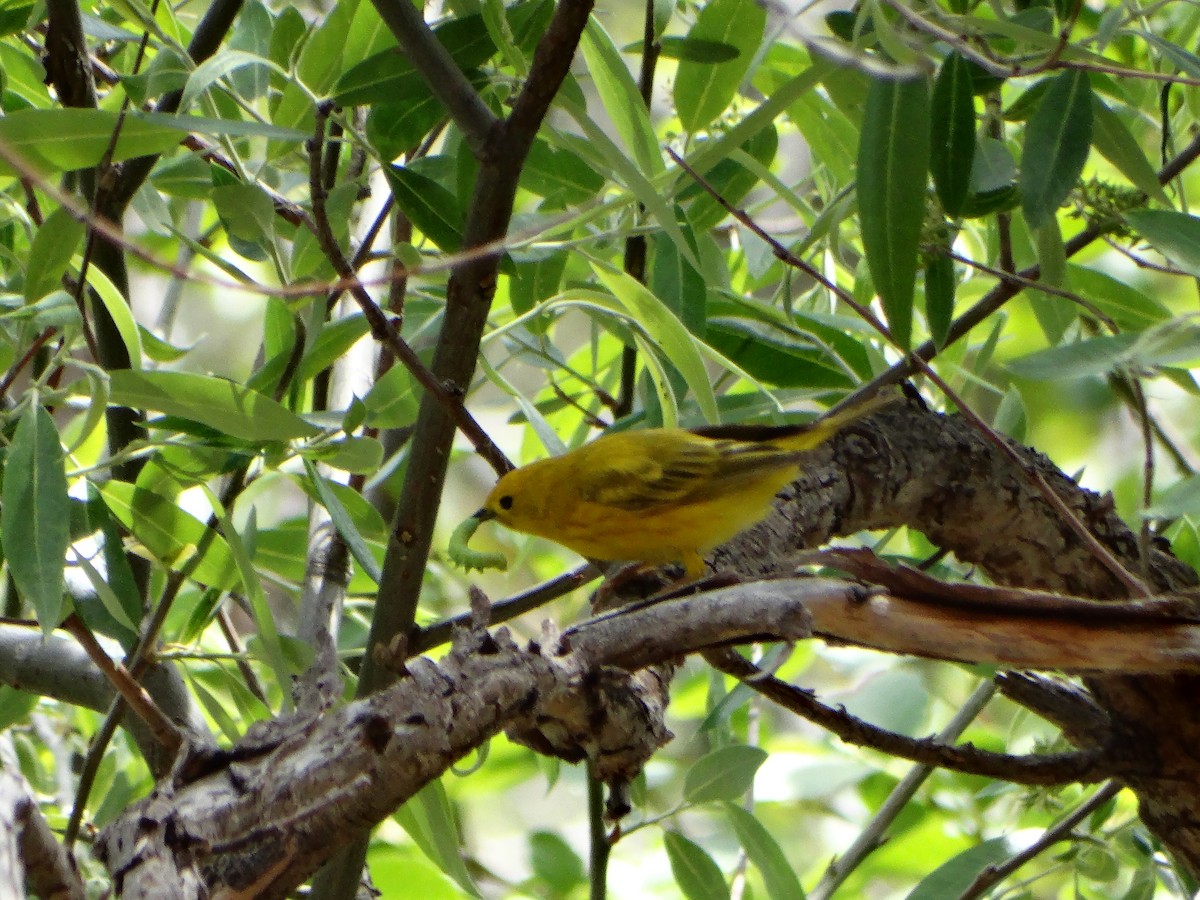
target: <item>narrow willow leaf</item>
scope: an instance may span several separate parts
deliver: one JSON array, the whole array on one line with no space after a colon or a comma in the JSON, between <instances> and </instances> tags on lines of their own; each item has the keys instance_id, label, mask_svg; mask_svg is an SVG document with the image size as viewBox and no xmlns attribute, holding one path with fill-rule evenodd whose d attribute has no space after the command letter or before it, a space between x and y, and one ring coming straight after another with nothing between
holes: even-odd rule
<instances>
[{"instance_id":1,"label":"narrow willow leaf","mask_svg":"<svg viewBox=\"0 0 1200 900\"><path fill-rule=\"evenodd\" d=\"M1135 186L1151 198L1165 205L1170 205L1170 201L1163 190L1156 172L1132 134L1119 116L1096 96L1093 105L1093 143L1096 149Z\"/></svg>"},{"instance_id":2,"label":"narrow willow leaf","mask_svg":"<svg viewBox=\"0 0 1200 900\"><path fill-rule=\"evenodd\" d=\"M869 87L859 148L857 192L864 249L873 282L881 298L893 336L901 347L908 348L911 337L912 306L917 264L917 251L924 219L926 186L929 160L929 88L924 78L905 80L873 78Z\"/></svg>"},{"instance_id":3,"label":"narrow willow leaf","mask_svg":"<svg viewBox=\"0 0 1200 900\"><path fill-rule=\"evenodd\" d=\"M110 403L138 409L152 410L198 422L238 439L254 442L283 441L316 435L320 430L269 397L222 378L182 372L116 370L110 374L111 384Z\"/></svg>"},{"instance_id":4,"label":"narrow willow leaf","mask_svg":"<svg viewBox=\"0 0 1200 900\"><path fill-rule=\"evenodd\" d=\"M1124 218L1135 230L1157 250L1176 265L1195 277L1200 277L1200 218L1172 210L1136 210L1125 213Z\"/></svg>"},{"instance_id":5,"label":"narrow willow leaf","mask_svg":"<svg viewBox=\"0 0 1200 900\"><path fill-rule=\"evenodd\" d=\"M276 676L278 686L282 694L285 712L292 710L290 683L292 674L285 660L279 634L260 579L252 563L252 548L248 547L234 526L229 514L213 491L204 484L202 489L218 521L243 585L243 593L250 606L257 631L258 643L263 649L264 660Z\"/></svg>"},{"instance_id":6,"label":"narrow willow leaf","mask_svg":"<svg viewBox=\"0 0 1200 900\"><path fill-rule=\"evenodd\" d=\"M85 233L85 226L64 208L60 206L48 215L34 236L28 255L24 293L25 300L30 303L61 287L64 274Z\"/></svg>"},{"instance_id":7,"label":"narrow willow leaf","mask_svg":"<svg viewBox=\"0 0 1200 900\"><path fill-rule=\"evenodd\" d=\"M647 288L625 273L594 261L593 270L598 278L658 344L661 352L669 359L683 377L707 421L715 423L718 414L715 397L708 374L694 340L676 316Z\"/></svg>"},{"instance_id":8,"label":"narrow willow leaf","mask_svg":"<svg viewBox=\"0 0 1200 900\"><path fill-rule=\"evenodd\" d=\"M763 824L750 812L732 803L725 803L724 809L743 849L750 860L761 874L769 897L773 900L804 900L805 893L797 876L778 843Z\"/></svg>"},{"instance_id":9,"label":"narrow willow leaf","mask_svg":"<svg viewBox=\"0 0 1200 900\"><path fill-rule=\"evenodd\" d=\"M674 94L676 109L683 127L691 133L708 127L728 107L749 67L755 51L762 40L767 15L765 8L753 0L714 0L703 7L687 37L688 41L728 45L737 49L736 57L726 62L685 59L680 63L675 81Z\"/></svg>"},{"instance_id":10,"label":"narrow willow leaf","mask_svg":"<svg viewBox=\"0 0 1200 900\"><path fill-rule=\"evenodd\" d=\"M674 878L683 896L689 900L728 900L730 892L720 868L703 848L674 831L664 833L664 843Z\"/></svg>"},{"instance_id":11,"label":"narrow willow leaf","mask_svg":"<svg viewBox=\"0 0 1200 900\"><path fill-rule=\"evenodd\" d=\"M969 888L974 880L986 866L999 864L1010 857L1012 848L1007 838L1001 837L987 840L959 854L940 866L922 880L907 896L904 900L942 900L947 897L957 897Z\"/></svg>"},{"instance_id":12,"label":"narrow willow leaf","mask_svg":"<svg viewBox=\"0 0 1200 900\"><path fill-rule=\"evenodd\" d=\"M462 221L458 201L452 192L442 184L425 175L402 166L389 166L384 170L397 204L416 227L444 252L456 252L462 245Z\"/></svg>"},{"instance_id":13,"label":"narrow willow leaf","mask_svg":"<svg viewBox=\"0 0 1200 900\"><path fill-rule=\"evenodd\" d=\"M1093 104L1091 87L1087 72L1070 70L1053 78L1027 125L1022 153L1020 180L1023 212L1030 229L1038 228L1054 215L1078 180L1086 161L1092 140Z\"/></svg>"},{"instance_id":14,"label":"narrow willow leaf","mask_svg":"<svg viewBox=\"0 0 1200 900\"><path fill-rule=\"evenodd\" d=\"M193 558L207 528L204 523L179 507L176 501L132 484L113 480L100 486L100 494L113 517L141 543L145 553L170 569L179 570ZM214 535L198 564L192 569L191 578L198 583L228 590L239 589L240 580L236 564L224 539L219 535Z\"/></svg>"},{"instance_id":15,"label":"narrow willow leaf","mask_svg":"<svg viewBox=\"0 0 1200 900\"><path fill-rule=\"evenodd\" d=\"M689 770L685 778L684 789L684 798L693 803L701 803L719 800L731 801L740 798L750 789L757 771L766 760L768 754L760 748L746 745L731 745L711 752L700 758Z\"/></svg>"},{"instance_id":16,"label":"narrow willow leaf","mask_svg":"<svg viewBox=\"0 0 1200 900\"><path fill-rule=\"evenodd\" d=\"M304 459L305 470L311 484L329 515L339 535L345 542L355 560L376 584L380 582L382 573L379 565L348 511L329 485L309 459Z\"/></svg>"},{"instance_id":17,"label":"narrow willow leaf","mask_svg":"<svg viewBox=\"0 0 1200 900\"><path fill-rule=\"evenodd\" d=\"M64 458L57 430L51 416L35 401L20 418L8 451L0 509L0 540L11 576L22 597L32 605L43 631L48 633L57 626L63 614L65 557L70 540L69 524L70 510Z\"/></svg>"},{"instance_id":18,"label":"narrow willow leaf","mask_svg":"<svg viewBox=\"0 0 1200 900\"><path fill-rule=\"evenodd\" d=\"M189 77L178 106L179 111L185 111L193 101L217 81L239 70L250 66L267 68L286 78L289 73L284 69L268 59L253 53L232 49L225 49L210 57L193 70Z\"/></svg>"},{"instance_id":19,"label":"narrow willow leaf","mask_svg":"<svg viewBox=\"0 0 1200 900\"><path fill-rule=\"evenodd\" d=\"M1136 340L1136 334L1121 334L1094 338L1070 344L1048 348L1011 361L1007 367L1017 375L1037 380L1051 381L1104 375L1125 363Z\"/></svg>"},{"instance_id":20,"label":"narrow willow leaf","mask_svg":"<svg viewBox=\"0 0 1200 900\"><path fill-rule=\"evenodd\" d=\"M426 856L443 872L451 878L471 897L482 896L463 860L460 849L461 841L453 810L441 781L432 781L415 795L396 813L395 818Z\"/></svg>"},{"instance_id":21,"label":"narrow willow leaf","mask_svg":"<svg viewBox=\"0 0 1200 900\"><path fill-rule=\"evenodd\" d=\"M945 346L953 314L956 289L956 282L953 259L940 253L930 261L926 267L924 275L926 316L931 336L939 350Z\"/></svg>"},{"instance_id":22,"label":"narrow willow leaf","mask_svg":"<svg viewBox=\"0 0 1200 900\"><path fill-rule=\"evenodd\" d=\"M605 110L609 115L628 152L632 154L637 168L643 176L649 178L661 174L664 168L657 138L641 95L614 43L594 15L588 22L579 45Z\"/></svg>"},{"instance_id":23,"label":"narrow willow leaf","mask_svg":"<svg viewBox=\"0 0 1200 900\"><path fill-rule=\"evenodd\" d=\"M12 152L44 171L70 171L94 165L105 156L117 127L118 115L115 111L70 108L66 109L26 109L13 112L0 119L0 138ZM178 144L183 138L177 130L143 120L139 115L131 114L124 119L112 158L115 163L132 157L158 154ZM16 175L7 164L0 161L0 174Z\"/></svg>"},{"instance_id":24,"label":"narrow willow leaf","mask_svg":"<svg viewBox=\"0 0 1200 900\"><path fill-rule=\"evenodd\" d=\"M942 65L934 84L931 109L931 171L935 187L944 210L950 217L958 217L961 213L969 190L976 146L974 97L972 88L970 65L959 53L952 53Z\"/></svg>"}]
</instances>

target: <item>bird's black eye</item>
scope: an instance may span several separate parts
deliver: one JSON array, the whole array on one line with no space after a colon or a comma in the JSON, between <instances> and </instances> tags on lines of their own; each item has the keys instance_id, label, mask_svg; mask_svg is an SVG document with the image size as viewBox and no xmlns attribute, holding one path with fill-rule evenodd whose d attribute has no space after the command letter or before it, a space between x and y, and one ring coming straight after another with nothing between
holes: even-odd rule
<instances>
[{"instance_id":1,"label":"bird's black eye","mask_svg":"<svg viewBox=\"0 0 1200 900\"><path fill-rule=\"evenodd\" d=\"M506 495L499 498L499 506L505 510L510 510L513 505L513 499L511 495Z\"/></svg>"}]
</instances>

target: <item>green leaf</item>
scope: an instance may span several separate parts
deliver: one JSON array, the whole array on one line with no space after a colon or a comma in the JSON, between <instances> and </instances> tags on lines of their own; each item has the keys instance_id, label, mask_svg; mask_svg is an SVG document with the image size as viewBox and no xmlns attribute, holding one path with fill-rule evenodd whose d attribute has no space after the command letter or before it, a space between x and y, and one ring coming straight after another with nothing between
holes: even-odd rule
<instances>
[{"instance_id":1,"label":"green leaf","mask_svg":"<svg viewBox=\"0 0 1200 900\"><path fill-rule=\"evenodd\" d=\"M747 856L761 874L769 897L773 900L804 900L805 893L799 880L778 843L763 824L749 811L732 803L725 803L724 809Z\"/></svg>"},{"instance_id":2,"label":"green leaf","mask_svg":"<svg viewBox=\"0 0 1200 900\"><path fill-rule=\"evenodd\" d=\"M35 399L21 416L9 447L0 500L0 540L11 576L22 597L33 606L42 629L47 634L58 625L64 611L64 573L66 551L70 541L70 507L64 457L57 430L51 417Z\"/></svg>"},{"instance_id":3,"label":"green leaf","mask_svg":"<svg viewBox=\"0 0 1200 900\"><path fill-rule=\"evenodd\" d=\"M712 43L736 47L737 57L726 62L714 62L710 60L684 60L680 63L675 80L674 97L677 112L685 131L695 132L707 127L730 105L762 39L767 16L765 8L753 0L714 0L703 7L687 37L689 41Z\"/></svg>"},{"instance_id":4,"label":"green leaf","mask_svg":"<svg viewBox=\"0 0 1200 900\"><path fill-rule=\"evenodd\" d=\"M62 286L63 276L82 240L86 229L85 225L64 208L60 207L50 213L38 229L31 244L27 263L24 295L27 302L31 303Z\"/></svg>"},{"instance_id":5,"label":"green leaf","mask_svg":"<svg viewBox=\"0 0 1200 900\"><path fill-rule=\"evenodd\" d=\"M1122 334L1095 338L1039 351L1011 361L1008 366L1015 374L1032 379L1050 381L1104 375L1123 364L1138 336L1131 334Z\"/></svg>"},{"instance_id":6,"label":"green leaf","mask_svg":"<svg viewBox=\"0 0 1200 900\"><path fill-rule=\"evenodd\" d=\"M211 194L214 205L229 234L241 240L266 247L274 232L275 219L273 201L263 189L253 184L237 183L220 185L213 188Z\"/></svg>"},{"instance_id":7,"label":"green leaf","mask_svg":"<svg viewBox=\"0 0 1200 900\"><path fill-rule=\"evenodd\" d=\"M691 333L704 338L707 321L707 285L703 274L690 264L679 252L674 242L666 234L656 233L650 239L653 252L650 288ZM695 242L691 227L684 225L685 238Z\"/></svg>"},{"instance_id":8,"label":"green leaf","mask_svg":"<svg viewBox=\"0 0 1200 900\"><path fill-rule=\"evenodd\" d=\"M1093 97L1093 146L1136 187L1149 197L1165 205L1170 205L1170 201L1163 190L1156 172L1132 134L1118 114L1109 108L1097 95Z\"/></svg>"},{"instance_id":9,"label":"green leaf","mask_svg":"<svg viewBox=\"0 0 1200 900\"><path fill-rule=\"evenodd\" d=\"M1093 102L1090 81L1086 72L1073 70L1054 77L1027 125L1023 144L1020 180L1023 212L1030 229L1039 228L1053 215L1078 181L1088 155L1092 139Z\"/></svg>"},{"instance_id":10,"label":"green leaf","mask_svg":"<svg viewBox=\"0 0 1200 900\"><path fill-rule=\"evenodd\" d=\"M684 789L684 798L691 803L702 803L723 800L729 801L741 798L752 786L755 775L768 756L767 752L760 748L746 745L731 745L711 752L700 758L689 770L685 778Z\"/></svg>"},{"instance_id":11,"label":"green leaf","mask_svg":"<svg viewBox=\"0 0 1200 900\"><path fill-rule=\"evenodd\" d=\"M970 65L959 53L952 53L942 65L934 84L931 109L931 172L938 196L946 213L952 217L958 217L961 213L969 191L976 147L974 94L972 90Z\"/></svg>"},{"instance_id":12,"label":"green leaf","mask_svg":"<svg viewBox=\"0 0 1200 900\"><path fill-rule=\"evenodd\" d=\"M931 336L936 346L940 349L945 346L953 316L956 289L957 285L953 261L949 256L938 254L926 266L924 275L926 316Z\"/></svg>"},{"instance_id":13,"label":"green leaf","mask_svg":"<svg viewBox=\"0 0 1200 900\"><path fill-rule=\"evenodd\" d=\"M250 66L263 67L273 70L284 77L288 77L288 72L269 59L254 53L231 49L224 49L205 60L191 73L185 86L178 107L180 112L186 111L193 101L217 81L239 70Z\"/></svg>"},{"instance_id":14,"label":"green leaf","mask_svg":"<svg viewBox=\"0 0 1200 900\"><path fill-rule=\"evenodd\" d=\"M880 296L892 334L901 347L908 348L911 337L912 306L917 264L917 253L925 212L925 196L929 157L929 91L924 78L906 80L873 78L869 87L859 148L857 193L864 250L874 285Z\"/></svg>"},{"instance_id":15,"label":"green leaf","mask_svg":"<svg viewBox=\"0 0 1200 900\"><path fill-rule=\"evenodd\" d=\"M118 122L118 115L115 111L75 108L18 110L0 119L0 139L10 150L44 173L70 171L95 165L105 156ZM131 113L125 117L112 158L115 163L132 157L158 154L178 144L182 138L177 130L146 121L140 115ZM0 174L9 175L18 174L0 159Z\"/></svg>"},{"instance_id":16,"label":"green leaf","mask_svg":"<svg viewBox=\"0 0 1200 900\"><path fill-rule=\"evenodd\" d=\"M218 522L240 577L244 596L249 604L257 631L257 643L262 647L264 660L276 676L277 686L282 694L285 712L292 709L290 686L292 673L285 659L279 633L276 628L274 618L260 580L251 560L251 552L234 526L227 510L223 508L218 497L207 485L201 485Z\"/></svg>"},{"instance_id":17,"label":"green leaf","mask_svg":"<svg viewBox=\"0 0 1200 900\"><path fill-rule=\"evenodd\" d=\"M1134 230L1177 266L1195 277L1200 277L1200 218L1171 210L1134 210L1124 214L1124 218Z\"/></svg>"},{"instance_id":18,"label":"green leaf","mask_svg":"<svg viewBox=\"0 0 1200 900\"><path fill-rule=\"evenodd\" d=\"M397 204L416 228L422 232L443 252L455 252L460 249L462 242L462 221L458 200L446 187L429 177L404 166L390 166L384 169Z\"/></svg>"},{"instance_id":19,"label":"green leaf","mask_svg":"<svg viewBox=\"0 0 1200 900\"><path fill-rule=\"evenodd\" d=\"M706 420L714 423L718 416L715 395L702 359L694 341L677 317L654 294L632 277L605 264L593 261L592 268L598 278L660 347L662 352L680 372Z\"/></svg>"},{"instance_id":20,"label":"green leaf","mask_svg":"<svg viewBox=\"0 0 1200 900\"><path fill-rule=\"evenodd\" d=\"M948 897L956 897L963 893L986 867L1004 862L1013 851L1006 837L987 840L955 856L928 875L907 895L906 900L943 900Z\"/></svg>"},{"instance_id":21,"label":"green leaf","mask_svg":"<svg viewBox=\"0 0 1200 900\"><path fill-rule=\"evenodd\" d=\"M360 566L377 585L380 581L382 576L381 568L346 508L326 480L321 477L313 463L308 459L304 459L304 465L309 481L329 515L335 528Z\"/></svg>"},{"instance_id":22,"label":"green leaf","mask_svg":"<svg viewBox=\"0 0 1200 900\"><path fill-rule=\"evenodd\" d=\"M659 148L658 141L639 90L612 40L594 15L589 19L580 41L580 47L604 108L610 117L627 150L632 154L637 170L645 177L657 176L665 170Z\"/></svg>"},{"instance_id":23,"label":"green leaf","mask_svg":"<svg viewBox=\"0 0 1200 900\"><path fill-rule=\"evenodd\" d=\"M1073 264L1067 264L1067 278L1074 291L1113 319L1121 329L1139 331L1170 318L1171 314L1166 305L1161 301L1138 290L1127 283L1095 269Z\"/></svg>"},{"instance_id":24,"label":"green leaf","mask_svg":"<svg viewBox=\"0 0 1200 900\"><path fill-rule=\"evenodd\" d=\"M218 377L180 372L116 370L111 373L111 403L138 409L153 410L198 422L238 439L251 442L283 441L316 435L320 430L272 399L233 382Z\"/></svg>"},{"instance_id":25,"label":"green leaf","mask_svg":"<svg viewBox=\"0 0 1200 900\"><path fill-rule=\"evenodd\" d=\"M546 208L559 208L583 203L598 193L605 183L604 177L571 150L552 146L545 140L537 139L532 145L521 175L521 186L546 199Z\"/></svg>"},{"instance_id":26,"label":"green leaf","mask_svg":"<svg viewBox=\"0 0 1200 900\"><path fill-rule=\"evenodd\" d=\"M115 519L140 542L149 554L169 569L179 570L190 561L207 530L207 525L180 508L176 501L126 482L108 481L99 488L103 500ZM200 584L230 590L240 588L238 570L228 545L219 534L214 534L204 554L191 573L192 579Z\"/></svg>"},{"instance_id":27,"label":"green leaf","mask_svg":"<svg viewBox=\"0 0 1200 900\"><path fill-rule=\"evenodd\" d=\"M295 144L301 143L311 137L309 133L293 128L288 128L265 122L248 120L205 117L146 112L139 115L145 122L188 133L196 133L217 136L242 137L260 137Z\"/></svg>"},{"instance_id":28,"label":"green leaf","mask_svg":"<svg viewBox=\"0 0 1200 900\"><path fill-rule=\"evenodd\" d=\"M742 51L736 46L722 41L699 38L689 36L668 36L660 39L660 57L700 63L717 64L728 62L736 59ZM622 48L627 52L640 52L641 42Z\"/></svg>"},{"instance_id":29,"label":"green leaf","mask_svg":"<svg viewBox=\"0 0 1200 900\"><path fill-rule=\"evenodd\" d=\"M371 474L377 471L383 460L383 446L377 439L364 437L348 436L338 440L326 442L306 448L303 452L306 457L320 461L333 468L352 473ZM365 407L362 412L365 416Z\"/></svg>"},{"instance_id":30,"label":"green leaf","mask_svg":"<svg viewBox=\"0 0 1200 900\"><path fill-rule=\"evenodd\" d=\"M535 875L546 883L553 892L553 896L560 897L565 896L575 887L586 880L586 872L582 861L568 843L558 834L546 831L536 831L530 837L530 845L531 867Z\"/></svg>"},{"instance_id":31,"label":"green leaf","mask_svg":"<svg viewBox=\"0 0 1200 900\"><path fill-rule=\"evenodd\" d=\"M140 368L142 364L142 344L141 331L134 318L130 304L117 287L98 266L89 266L87 272L87 280L90 287L94 290L108 312L126 349L132 369Z\"/></svg>"},{"instance_id":32,"label":"green leaf","mask_svg":"<svg viewBox=\"0 0 1200 900\"><path fill-rule=\"evenodd\" d=\"M664 843L674 878L684 897L688 900L728 900L730 892L721 870L703 848L674 831L667 831L664 835Z\"/></svg>"},{"instance_id":33,"label":"green leaf","mask_svg":"<svg viewBox=\"0 0 1200 900\"><path fill-rule=\"evenodd\" d=\"M482 896L463 861L457 825L445 789L440 781L433 781L420 790L395 814L395 818L427 857L472 897Z\"/></svg>"}]
</instances>

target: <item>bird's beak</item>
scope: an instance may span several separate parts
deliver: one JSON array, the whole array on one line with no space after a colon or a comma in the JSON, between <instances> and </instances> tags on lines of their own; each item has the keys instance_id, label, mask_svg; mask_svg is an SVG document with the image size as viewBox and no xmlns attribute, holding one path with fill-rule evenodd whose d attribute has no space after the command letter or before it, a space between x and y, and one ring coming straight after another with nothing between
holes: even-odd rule
<instances>
[{"instance_id":1,"label":"bird's beak","mask_svg":"<svg viewBox=\"0 0 1200 900\"><path fill-rule=\"evenodd\" d=\"M496 514L490 510L485 508L481 508L474 513L472 517L477 519L481 522L491 520L496 518Z\"/></svg>"}]
</instances>

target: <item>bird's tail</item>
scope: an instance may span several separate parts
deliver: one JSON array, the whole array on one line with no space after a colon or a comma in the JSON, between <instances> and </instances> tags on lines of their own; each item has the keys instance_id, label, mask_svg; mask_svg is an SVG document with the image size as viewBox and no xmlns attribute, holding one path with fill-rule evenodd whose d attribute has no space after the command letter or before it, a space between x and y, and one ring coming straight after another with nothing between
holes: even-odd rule
<instances>
[{"instance_id":1,"label":"bird's tail","mask_svg":"<svg viewBox=\"0 0 1200 900\"><path fill-rule=\"evenodd\" d=\"M791 425L741 425L709 426L692 429L694 433L717 440L726 439L756 442L767 442L796 451L810 450L820 445L851 424L903 399L900 393L894 390L884 389L811 422Z\"/></svg>"}]
</instances>

